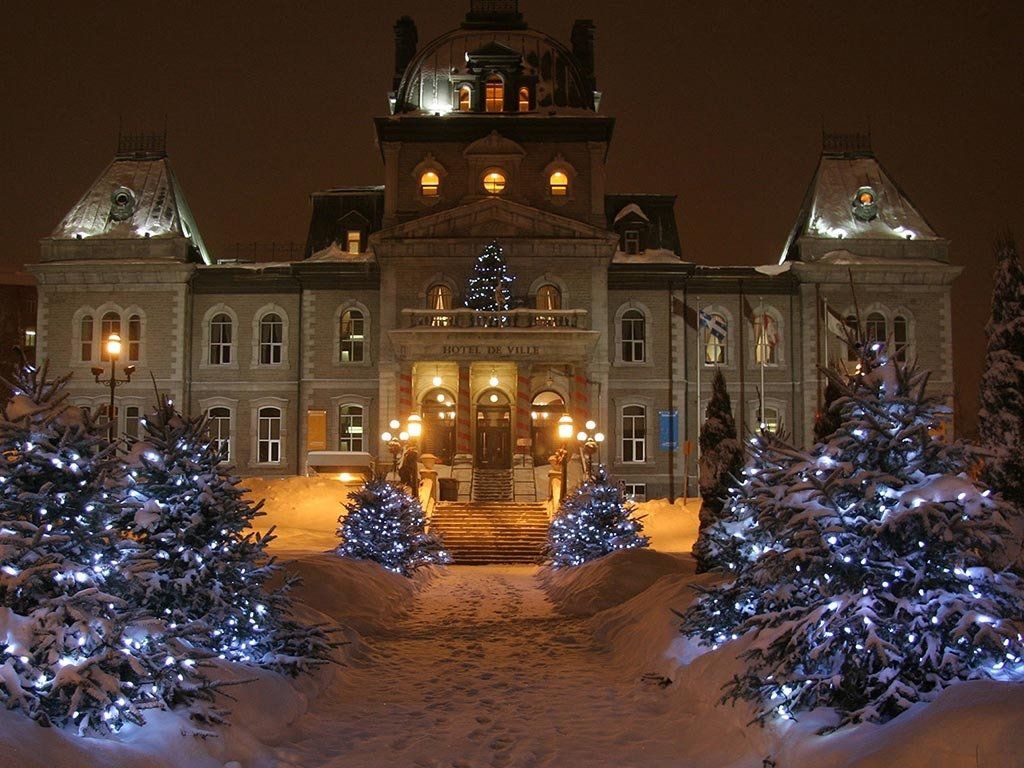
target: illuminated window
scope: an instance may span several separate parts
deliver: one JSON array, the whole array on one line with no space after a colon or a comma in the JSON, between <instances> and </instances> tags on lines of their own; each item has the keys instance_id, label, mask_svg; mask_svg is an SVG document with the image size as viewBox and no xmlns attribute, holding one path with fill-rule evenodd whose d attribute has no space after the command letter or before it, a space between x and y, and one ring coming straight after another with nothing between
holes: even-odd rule
<instances>
[{"instance_id":1,"label":"illuminated window","mask_svg":"<svg viewBox=\"0 0 1024 768\"><path fill-rule=\"evenodd\" d=\"M504 85L500 76L496 75L492 75L485 81L485 110L488 112L499 112L503 111L504 105Z\"/></svg>"},{"instance_id":2,"label":"illuminated window","mask_svg":"<svg viewBox=\"0 0 1024 768\"><path fill-rule=\"evenodd\" d=\"M880 312L872 312L867 318L865 325L865 339L867 343L876 342L886 343L887 339L887 325L885 317Z\"/></svg>"},{"instance_id":3,"label":"illuminated window","mask_svg":"<svg viewBox=\"0 0 1024 768\"><path fill-rule=\"evenodd\" d=\"M259 361L261 365L272 365L281 364L283 357L283 331L284 327L282 317L276 313L272 312L265 315L260 319L259 328L260 339L259 346Z\"/></svg>"},{"instance_id":4,"label":"illuminated window","mask_svg":"<svg viewBox=\"0 0 1024 768\"><path fill-rule=\"evenodd\" d=\"M775 434L778 432L780 425L780 414L778 409L772 406L765 405L763 412L758 414L758 428L763 431Z\"/></svg>"},{"instance_id":5,"label":"illuminated window","mask_svg":"<svg viewBox=\"0 0 1024 768\"><path fill-rule=\"evenodd\" d=\"M547 284L540 287L537 292L536 301L536 305L538 309L551 310L556 310L561 309L561 295L559 290L555 285Z\"/></svg>"},{"instance_id":6,"label":"illuminated window","mask_svg":"<svg viewBox=\"0 0 1024 768\"><path fill-rule=\"evenodd\" d=\"M127 348L129 361L136 361L140 360L141 352L142 323L140 315L131 315L128 321L128 343Z\"/></svg>"},{"instance_id":7,"label":"illuminated window","mask_svg":"<svg viewBox=\"0 0 1024 768\"><path fill-rule=\"evenodd\" d=\"M263 407L258 410L258 463L279 463L281 459L281 448L282 444L281 435L282 418L280 409L275 407Z\"/></svg>"},{"instance_id":8,"label":"illuminated window","mask_svg":"<svg viewBox=\"0 0 1024 768\"><path fill-rule=\"evenodd\" d=\"M344 363L355 362L362 362L364 358L365 330L365 319L362 311L355 309L346 309L341 316L339 334L340 343L339 360Z\"/></svg>"},{"instance_id":9,"label":"illuminated window","mask_svg":"<svg viewBox=\"0 0 1024 768\"><path fill-rule=\"evenodd\" d=\"M207 429L213 446L220 455L222 461L229 461L231 457L231 437L230 433L231 419L231 411L228 407L218 406L209 409L208 416Z\"/></svg>"},{"instance_id":10,"label":"illuminated window","mask_svg":"<svg viewBox=\"0 0 1024 768\"><path fill-rule=\"evenodd\" d=\"M121 335L121 320L119 315L114 312L107 312L103 317L101 321L101 360L106 361L110 361L111 357L106 348L106 340L113 334Z\"/></svg>"},{"instance_id":11,"label":"illuminated window","mask_svg":"<svg viewBox=\"0 0 1024 768\"><path fill-rule=\"evenodd\" d=\"M622 411L621 427L622 443L622 461L629 463L643 463L646 458L646 408L642 405L625 405Z\"/></svg>"},{"instance_id":12,"label":"illuminated window","mask_svg":"<svg viewBox=\"0 0 1024 768\"><path fill-rule=\"evenodd\" d=\"M506 186L506 177L501 171L490 171L483 177L483 184L485 191L489 194L496 195L502 193Z\"/></svg>"},{"instance_id":13,"label":"illuminated window","mask_svg":"<svg viewBox=\"0 0 1024 768\"><path fill-rule=\"evenodd\" d=\"M710 366L727 364L727 347L726 343L728 331L728 322L724 316L714 313L704 315L703 331L704 335L704 364Z\"/></svg>"},{"instance_id":14,"label":"illuminated window","mask_svg":"<svg viewBox=\"0 0 1024 768\"><path fill-rule=\"evenodd\" d=\"M646 323L644 314L639 309L628 309L621 317L621 353L623 362L645 362L645 347Z\"/></svg>"},{"instance_id":15,"label":"illuminated window","mask_svg":"<svg viewBox=\"0 0 1024 768\"><path fill-rule=\"evenodd\" d=\"M32 329L28 329L24 331L24 337L23 346L26 348L34 348L36 345L36 331Z\"/></svg>"},{"instance_id":16,"label":"illuminated window","mask_svg":"<svg viewBox=\"0 0 1024 768\"><path fill-rule=\"evenodd\" d=\"M459 111L466 112L471 111L472 89L470 85L463 85L459 88L458 95L458 107Z\"/></svg>"},{"instance_id":17,"label":"illuminated window","mask_svg":"<svg viewBox=\"0 0 1024 768\"><path fill-rule=\"evenodd\" d=\"M233 326L231 317L225 313L218 313L210 320L210 340L209 361L210 365L229 365L232 361L232 348Z\"/></svg>"},{"instance_id":18,"label":"illuminated window","mask_svg":"<svg viewBox=\"0 0 1024 768\"><path fill-rule=\"evenodd\" d=\"M364 436L363 407L355 404L346 404L339 407L339 451L364 451L363 437Z\"/></svg>"},{"instance_id":19,"label":"illuminated window","mask_svg":"<svg viewBox=\"0 0 1024 768\"><path fill-rule=\"evenodd\" d=\"M530 110L530 95L528 87L520 87L518 94L518 111L525 112Z\"/></svg>"},{"instance_id":20,"label":"illuminated window","mask_svg":"<svg viewBox=\"0 0 1024 768\"><path fill-rule=\"evenodd\" d=\"M562 171L556 171L550 175L549 181L550 193L553 196L567 196L569 182L567 174Z\"/></svg>"},{"instance_id":21,"label":"illuminated window","mask_svg":"<svg viewBox=\"0 0 1024 768\"><path fill-rule=\"evenodd\" d=\"M776 365L778 361L778 353L779 337L777 321L769 314L755 315L753 329L755 363L759 365Z\"/></svg>"},{"instance_id":22,"label":"illuminated window","mask_svg":"<svg viewBox=\"0 0 1024 768\"><path fill-rule=\"evenodd\" d=\"M453 305L453 294L452 290L449 286L442 284L437 284L430 287L427 294L427 308L436 311L446 311L451 309ZM437 327L446 327L451 325L452 317L445 315L436 315L431 318L431 325Z\"/></svg>"},{"instance_id":23,"label":"illuminated window","mask_svg":"<svg viewBox=\"0 0 1024 768\"><path fill-rule=\"evenodd\" d=\"M438 174L433 171L425 171L420 178L420 189L422 197L437 197L439 193L439 188L440 180Z\"/></svg>"},{"instance_id":24,"label":"illuminated window","mask_svg":"<svg viewBox=\"0 0 1024 768\"><path fill-rule=\"evenodd\" d=\"M625 253L630 254L639 254L641 249L640 246L640 232L637 230L627 230L624 234Z\"/></svg>"},{"instance_id":25,"label":"illuminated window","mask_svg":"<svg viewBox=\"0 0 1024 768\"><path fill-rule=\"evenodd\" d=\"M361 252L361 232L358 230L348 230L346 238L346 252L353 254L357 254Z\"/></svg>"},{"instance_id":26,"label":"illuminated window","mask_svg":"<svg viewBox=\"0 0 1024 768\"><path fill-rule=\"evenodd\" d=\"M91 361L93 356L93 345L94 321L92 315L85 315L80 322L80 359L83 361Z\"/></svg>"}]
</instances>

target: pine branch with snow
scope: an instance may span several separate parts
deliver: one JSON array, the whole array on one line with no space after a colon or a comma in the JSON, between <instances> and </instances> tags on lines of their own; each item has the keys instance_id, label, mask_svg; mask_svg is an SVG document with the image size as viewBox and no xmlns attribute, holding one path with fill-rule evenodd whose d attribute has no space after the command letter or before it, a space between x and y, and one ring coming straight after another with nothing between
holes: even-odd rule
<instances>
[{"instance_id":1,"label":"pine branch with snow","mask_svg":"<svg viewBox=\"0 0 1024 768\"><path fill-rule=\"evenodd\" d=\"M510 310L512 303L511 289L515 278L510 274L505 258L503 249L497 241L493 241L486 246L476 260L472 273L467 282L465 302L466 307L480 311L499 312Z\"/></svg>"}]
</instances>

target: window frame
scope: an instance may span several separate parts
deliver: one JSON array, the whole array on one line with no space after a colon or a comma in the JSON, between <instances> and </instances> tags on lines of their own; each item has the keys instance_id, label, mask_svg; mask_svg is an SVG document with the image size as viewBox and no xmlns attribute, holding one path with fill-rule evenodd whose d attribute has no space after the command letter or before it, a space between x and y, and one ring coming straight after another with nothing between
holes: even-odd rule
<instances>
[{"instance_id":1,"label":"window frame","mask_svg":"<svg viewBox=\"0 0 1024 768\"><path fill-rule=\"evenodd\" d=\"M619 416L619 431L620 463L627 464L643 464L647 462L648 408L644 403L631 402L621 406ZM629 412L633 409L639 409L639 413Z\"/></svg>"},{"instance_id":2,"label":"window frame","mask_svg":"<svg viewBox=\"0 0 1024 768\"><path fill-rule=\"evenodd\" d=\"M256 464L269 465L280 465L284 459L283 447L284 443L284 409L277 405L256 405ZM275 419L276 421L276 437L274 437ZM266 427L267 436L264 436L264 427ZM266 458L264 458L264 448L266 448ZM276 411L276 416L270 413L272 411Z\"/></svg>"},{"instance_id":3,"label":"window frame","mask_svg":"<svg viewBox=\"0 0 1024 768\"><path fill-rule=\"evenodd\" d=\"M222 404L213 404L206 409L207 423L207 430L212 444L221 450L222 463L230 462L233 457L232 435L234 423L233 407ZM224 411L226 415L214 414L214 411ZM226 435L221 427L226 424ZM216 424L216 430L213 429Z\"/></svg>"},{"instance_id":4,"label":"window frame","mask_svg":"<svg viewBox=\"0 0 1024 768\"><path fill-rule=\"evenodd\" d=\"M426 198L434 199L440 196L441 176L436 169L428 169L419 174L419 188L421 197ZM432 176L432 181L428 182L427 177Z\"/></svg>"},{"instance_id":5,"label":"window frame","mask_svg":"<svg viewBox=\"0 0 1024 768\"><path fill-rule=\"evenodd\" d=\"M526 112L531 111L531 92L528 86L520 86L517 93L517 106L519 112Z\"/></svg>"},{"instance_id":6,"label":"window frame","mask_svg":"<svg viewBox=\"0 0 1024 768\"><path fill-rule=\"evenodd\" d=\"M208 332L209 336L208 347L207 364L213 366L229 366L233 364L234 333L234 320L227 311L219 310L212 315L208 322ZM225 327L227 331L227 339L223 338ZM224 318L226 323L219 319Z\"/></svg>"},{"instance_id":7,"label":"window frame","mask_svg":"<svg viewBox=\"0 0 1024 768\"><path fill-rule=\"evenodd\" d=\"M120 311L108 310L103 313L100 322L100 333L99 340L100 362L111 363L111 357L106 349L106 340L112 334L118 334L124 342L124 337L121 332L122 326L122 317Z\"/></svg>"},{"instance_id":8,"label":"window frame","mask_svg":"<svg viewBox=\"0 0 1024 768\"><path fill-rule=\"evenodd\" d=\"M257 349L257 355L254 362L260 367L279 367L285 364L284 352L286 332L286 324L283 314L275 308L263 310L259 315L256 323L257 331L257 337L255 341ZM264 340L264 326L272 327L277 326L281 335L277 341L272 339ZM277 320L269 320L273 316Z\"/></svg>"},{"instance_id":9,"label":"window frame","mask_svg":"<svg viewBox=\"0 0 1024 768\"><path fill-rule=\"evenodd\" d=\"M491 197L499 197L507 192L508 186L508 175L506 171L499 167L490 167L485 170L481 177L481 185L484 193ZM501 180L499 187L495 180L490 177L499 177Z\"/></svg>"},{"instance_id":10,"label":"window frame","mask_svg":"<svg viewBox=\"0 0 1024 768\"><path fill-rule=\"evenodd\" d=\"M337 432L337 443L339 451L358 452L366 452L366 440L367 436L366 423L367 415L365 406L360 403L348 401L337 405L336 410L338 427ZM346 435L346 431L357 425L360 431L357 436ZM359 413L344 413L344 409L357 409ZM358 418L358 425L350 423L354 416ZM344 447L347 442L349 447ZM358 443L358 447L354 446Z\"/></svg>"},{"instance_id":11,"label":"window frame","mask_svg":"<svg viewBox=\"0 0 1024 768\"><path fill-rule=\"evenodd\" d=\"M354 305L348 305L341 310L338 321L338 334L337 361L345 365L366 363L367 319L367 313L361 308ZM355 337L355 324L358 324L359 336ZM353 326L346 331L346 322ZM349 359L344 359L347 351ZM358 315L357 319L352 315Z\"/></svg>"},{"instance_id":12,"label":"window frame","mask_svg":"<svg viewBox=\"0 0 1024 768\"><path fill-rule=\"evenodd\" d=\"M458 88L456 94L456 111L463 112L469 112L473 111L473 86L467 83L463 83Z\"/></svg>"},{"instance_id":13,"label":"window frame","mask_svg":"<svg viewBox=\"0 0 1024 768\"><path fill-rule=\"evenodd\" d=\"M488 113L500 113L505 111L505 80L499 73L491 73L484 79L484 111Z\"/></svg>"},{"instance_id":14,"label":"window frame","mask_svg":"<svg viewBox=\"0 0 1024 768\"><path fill-rule=\"evenodd\" d=\"M619 349L621 362L629 364L643 364L647 362L647 317L644 311L636 307L630 307L624 310L618 320L620 330ZM636 328L640 329L639 339L635 336ZM627 327L630 331L627 336ZM627 355L627 347L630 351Z\"/></svg>"}]
</instances>

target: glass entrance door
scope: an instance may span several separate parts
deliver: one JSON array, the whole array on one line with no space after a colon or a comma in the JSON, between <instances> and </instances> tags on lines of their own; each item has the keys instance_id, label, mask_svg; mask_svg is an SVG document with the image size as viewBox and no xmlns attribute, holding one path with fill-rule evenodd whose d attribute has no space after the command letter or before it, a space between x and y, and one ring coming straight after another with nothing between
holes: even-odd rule
<instances>
[{"instance_id":1,"label":"glass entrance door","mask_svg":"<svg viewBox=\"0 0 1024 768\"><path fill-rule=\"evenodd\" d=\"M476 452L475 463L477 467L484 469L507 469L511 467L511 419L510 404L507 397L498 390L489 390L478 399L476 423Z\"/></svg>"}]
</instances>

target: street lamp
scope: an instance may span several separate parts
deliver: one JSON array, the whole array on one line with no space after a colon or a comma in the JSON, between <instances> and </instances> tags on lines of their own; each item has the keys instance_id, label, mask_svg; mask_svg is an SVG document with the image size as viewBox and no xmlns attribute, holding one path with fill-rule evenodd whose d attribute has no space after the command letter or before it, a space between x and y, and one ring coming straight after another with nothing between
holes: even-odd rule
<instances>
[{"instance_id":1,"label":"street lamp","mask_svg":"<svg viewBox=\"0 0 1024 768\"><path fill-rule=\"evenodd\" d=\"M105 343L105 349L110 359L110 374L109 379L100 379L104 372L103 367L92 367L91 371L96 382L110 388L110 396L108 412L108 441L113 442L115 438L116 420L114 415L115 399L115 391L117 386L130 382L132 375L136 370L136 366L126 366L123 370L125 375L125 379L118 379L116 375L116 365L122 351L122 341L120 335L116 333L110 333Z\"/></svg>"},{"instance_id":2,"label":"street lamp","mask_svg":"<svg viewBox=\"0 0 1024 768\"><path fill-rule=\"evenodd\" d=\"M564 499L567 494L567 473L568 449L568 444L573 435L574 426L572 417L566 413L559 418L557 425L557 436L563 442L562 449L562 498Z\"/></svg>"},{"instance_id":3,"label":"street lamp","mask_svg":"<svg viewBox=\"0 0 1024 768\"><path fill-rule=\"evenodd\" d=\"M598 453L598 462L600 462L599 450L601 445L605 439L605 434L595 431L597 426L595 421L589 419L585 425L587 431L581 431L577 433L576 437L580 447L581 455L587 477L592 477L593 456Z\"/></svg>"}]
</instances>

